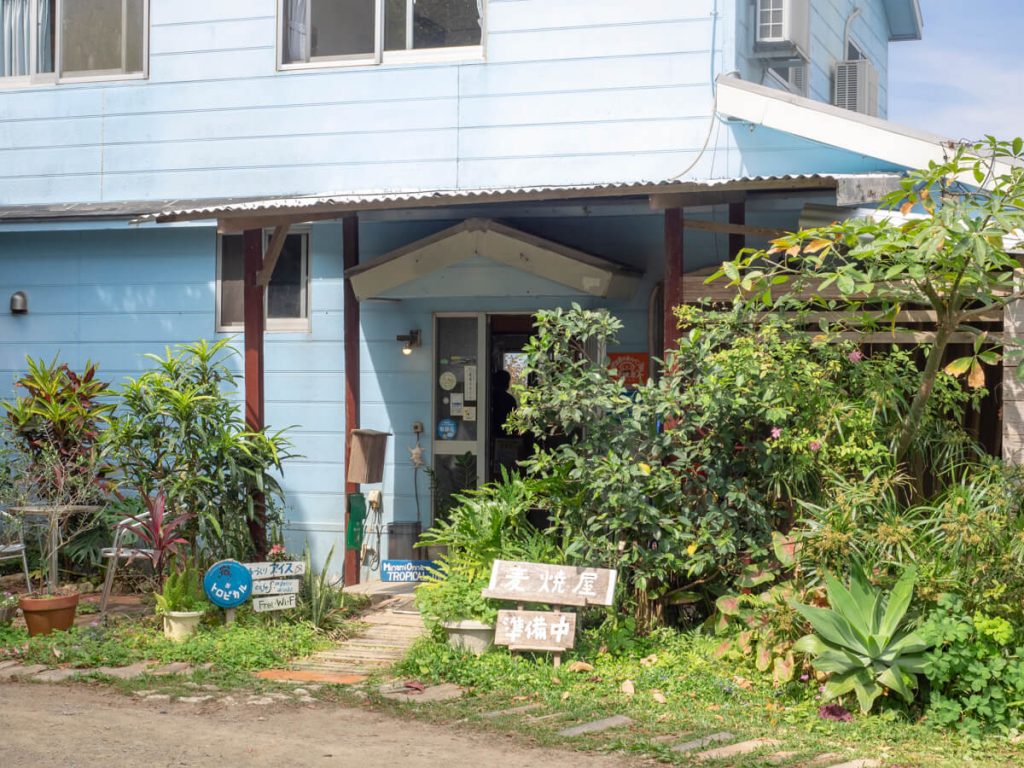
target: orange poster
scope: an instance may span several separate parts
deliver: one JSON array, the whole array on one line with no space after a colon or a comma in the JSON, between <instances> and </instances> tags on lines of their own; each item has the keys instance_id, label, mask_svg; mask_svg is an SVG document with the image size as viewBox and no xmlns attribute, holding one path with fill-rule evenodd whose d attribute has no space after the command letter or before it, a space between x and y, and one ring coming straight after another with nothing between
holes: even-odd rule
<instances>
[{"instance_id":1,"label":"orange poster","mask_svg":"<svg viewBox=\"0 0 1024 768\"><path fill-rule=\"evenodd\" d=\"M646 382L648 375L649 356L645 353L628 352L626 353L609 353L609 369L615 372L624 379L625 386L631 388Z\"/></svg>"}]
</instances>

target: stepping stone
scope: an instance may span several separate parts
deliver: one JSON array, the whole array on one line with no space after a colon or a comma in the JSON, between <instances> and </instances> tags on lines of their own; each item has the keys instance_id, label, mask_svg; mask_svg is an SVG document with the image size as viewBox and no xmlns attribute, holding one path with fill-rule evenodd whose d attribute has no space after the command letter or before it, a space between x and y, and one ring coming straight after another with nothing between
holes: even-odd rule
<instances>
[{"instance_id":1,"label":"stepping stone","mask_svg":"<svg viewBox=\"0 0 1024 768\"><path fill-rule=\"evenodd\" d=\"M138 663L122 667L101 667L95 670L95 672L101 674L124 680L134 679L146 673L149 665L145 662L138 662Z\"/></svg>"},{"instance_id":2,"label":"stepping stone","mask_svg":"<svg viewBox=\"0 0 1024 768\"><path fill-rule=\"evenodd\" d=\"M275 699L266 696L264 697L260 697L250 698L246 703L249 705L263 706L270 705L274 704Z\"/></svg>"},{"instance_id":3,"label":"stepping stone","mask_svg":"<svg viewBox=\"0 0 1024 768\"><path fill-rule=\"evenodd\" d=\"M694 755L695 760L715 760L746 755L764 748L780 746L781 742L770 739L754 739L733 744L726 746L708 750Z\"/></svg>"},{"instance_id":4,"label":"stepping stone","mask_svg":"<svg viewBox=\"0 0 1024 768\"><path fill-rule=\"evenodd\" d=\"M876 768L881 765L881 761L873 759L858 759L854 760L831 766L829 768Z\"/></svg>"},{"instance_id":5,"label":"stepping stone","mask_svg":"<svg viewBox=\"0 0 1024 768\"><path fill-rule=\"evenodd\" d=\"M10 667L0 672L0 679L6 679L10 680L23 679L33 676L48 669L45 665L20 665Z\"/></svg>"},{"instance_id":6,"label":"stepping stone","mask_svg":"<svg viewBox=\"0 0 1024 768\"><path fill-rule=\"evenodd\" d=\"M156 702L163 702L165 703L170 702L171 698L170 694L159 694L155 693L149 695L145 697L145 701Z\"/></svg>"},{"instance_id":7,"label":"stepping stone","mask_svg":"<svg viewBox=\"0 0 1024 768\"><path fill-rule=\"evenodd\" d=\"M614 728L624 727L630 725L633 721L628 717L621 715L617 715L567 728L558 732L558 736L569 737L573 737L590 733L595 733Z\"/></svg>"},{"instance_id":8,"label":"stepping stone","mask_svg":"<svg viewBox=\"0 0 1024 768\"><path fill-rule=\"evenodd\" d=\"M271 669L262 671L256 674L257 678L282 682L290 682L305 683L312 682L342 685L351 685L361 683L367 679L368 675L352 674L304 669Z\"/></svg>"},{"instance_id":9,"label":"stepping stone","mask_svg":"<svg viewBox=\"0 0 1024 768\"><path fill-rule=\"evenodd\" d=\"M728 732L719 732L677 745L671 748L674 752L689 752L709 746L713 744L732 740L736 737Z\"/></svg>"},{"instance_id":10,"label":"stepping stone","mask_svg":"<svg viewBox=\"0 0 1024 768\"><path fill-rule=\"evenodd\" d=\"M45 671L36 675L32 680L49 683L59 683L81 674L81 670L69 668L59 668Z\"/></svg>"},{"instance_id":11,"label":"stepping stone","mask_svg":"<svg viewBox=\"0 0 1024 768\"><path fill-rule=\"evenodd\" d=\"M188 674L191 670L191 665L185 662L173 662L149 671L149 674L155 676L161 676L183 674Z\"/></svg>"},{"instance_id":12,"label":"stepping stone","mask_svg":"<svg viewBox=\"0 0 1024 768\"><path fill-rule=\"evenodd\" d=\"M200 696L181 697L176 700L179 702L189 704L198 704L212 699L212 695L198 695Z\"/></svg>"},{"instance_id":13,"label":"stepping stone","mask_svg":"<svg viewBox=\"0 0 1024 768\"><path fill-rule=\"evenodd\" d=\"M789 762L799 754L798 752L778 752L767 757L766 762L773 765L781 765Z\"/></svg>"},{"instance_id":14,"label":"stepping stone","mask_svg":"<svg viewBox=\"0 0 1024 768\"><path fill-rule=\"evenodd\" d=\"M816 768L830 764L837 760L841 760L843 756L838 753L824 753L814 758L807 764L809 768Z\"/></svg>"},{"instance_id":15,"label":"stepping stone","mask_svg":"<svg viewBox=\"0 0 1024 768\"><path fill-rule=\"evenodd\" d=\"M0 671L19 665L18 661L11 660L7 660L9 661L4 661L0 662Z\"/></svg>"},{"instance_id":16,"label":"stepping stone","mask_svg":"<svg viewBox=\"0 0 1024 768\"><path fill-rule=\"evenodd\" d=\"M516 707L488 712L481 715L482 718L491 719L508 716L512 716L525 713L543 708L544 705L540 703L533 703Z\"/></svg>"},{"instance_id":17,"label":"stepping stone","mask_svg":"<svg viewBox=\"0 0 1024 768\"><path fill-rule=\"evenodd\" d=\"M385 690L381 691L383 696L392 700L399 700L408 701L420 704L425 703L431 703L449 700L461 697L464 693L463 689L456 685L446 683L429 687L421 693L408 688Z\"/></svg>"}]
</instances>

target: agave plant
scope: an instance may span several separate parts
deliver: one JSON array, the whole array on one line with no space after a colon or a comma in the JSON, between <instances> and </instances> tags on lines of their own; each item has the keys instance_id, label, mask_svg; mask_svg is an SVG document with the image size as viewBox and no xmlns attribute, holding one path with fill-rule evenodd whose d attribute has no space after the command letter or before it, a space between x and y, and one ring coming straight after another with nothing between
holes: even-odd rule
<instances>
[{"instance_id":1,"label":"agave plant","mask_svg":"<svg viewBox=\"0 0 1024 768\"><path fill-rule=\"evenodd\" d=\"M862 712L868 713L884 690L891 690L909 703L913 700L917 684L916 674L923 672L928 644L906 624L905 619L912 597L916 571L911 568L906 570L889 595L871 585L861 569L853 570L849 590L831 574L825 577L830 609L793 603L794 608L811 624L815 632L800 639L793 650L813 656L812 664L817 670L832 675L823 690L826 701L855 691Z\"/></svg>"}]
</instances>

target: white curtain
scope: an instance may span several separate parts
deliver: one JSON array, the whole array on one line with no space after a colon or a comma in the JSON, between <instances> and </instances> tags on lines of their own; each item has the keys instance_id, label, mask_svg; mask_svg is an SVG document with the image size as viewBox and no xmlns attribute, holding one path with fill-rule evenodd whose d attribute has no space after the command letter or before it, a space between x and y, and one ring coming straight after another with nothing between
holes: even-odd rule
<instances>
[{"instance_id":1,"label":"white curtain","mask_svg":"<svg viewBox=\"0 0 1024 768\"><path fill-rule=\"evenodd\" d=\"M37 13L37 27L38 31L37 50L37 66L36 71L40 73L49 73L54 71L53 53L54 49L53 38L53 25L52 16L54 0L38 0Z\"/></svg>"},{"instance_id":2,"label":"white curtain","mask_svg":"<svg viewBox=\"0 0 1024 768\"><path fill-rule=\"evenodd\" d=\"M483 13L483 4L484 0L476 0L476 2L478 13L478 24L482 29Z\"/></svg>"},{"instance_id":3,"label":"white curtain","mask_svg":"<svg viewBox=\"0 0 1024 768\"><path fill-rule=\"evenodd\" d=\"M309 61L309 33L307 25L307 4L311 0L285 0L286 4L287 29L286 40L285 63L304 61Z\"/></svg>"},{"instance_id":4,"label":"white curtain","mask_svg":"<svg viewBox=\"0 0 1024 768\"><path fill-rule=\"evenodd\" d=\"M24 76L29 74L30 40L30 9L29 0L0 0L0 76Z\"/></svg>"}]
</instances>

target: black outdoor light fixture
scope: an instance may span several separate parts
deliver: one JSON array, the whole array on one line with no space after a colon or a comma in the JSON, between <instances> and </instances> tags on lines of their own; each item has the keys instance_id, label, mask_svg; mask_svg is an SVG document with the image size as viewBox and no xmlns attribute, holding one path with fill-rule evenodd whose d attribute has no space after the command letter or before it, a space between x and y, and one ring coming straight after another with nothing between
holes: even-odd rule
<instances>
[{"instance_id":1,"label":"black outdoor light fixture","mask_svg":"<svg viewBox=\"0 0 1024 768\"><path fill-rule=\"evenodd\" d=\"M28 314L28 302L26 293L22 291L15 291L10 298L10 312L13 314Z\"/></svg>"},{"instance_id":2,"label":"black outdoor light fixture","mask_svg":"<svg viewBox=\"0 0 1024 768\"><path fill-rule=\"evenodd\" d=\"M407 356L412 354L414 348L419 347L421 343L421 334L420 330L410 330L408 334L395 336L398 342L404 342L404 346L402 349L402 353Z\"/></svg>"}]
</instances>

